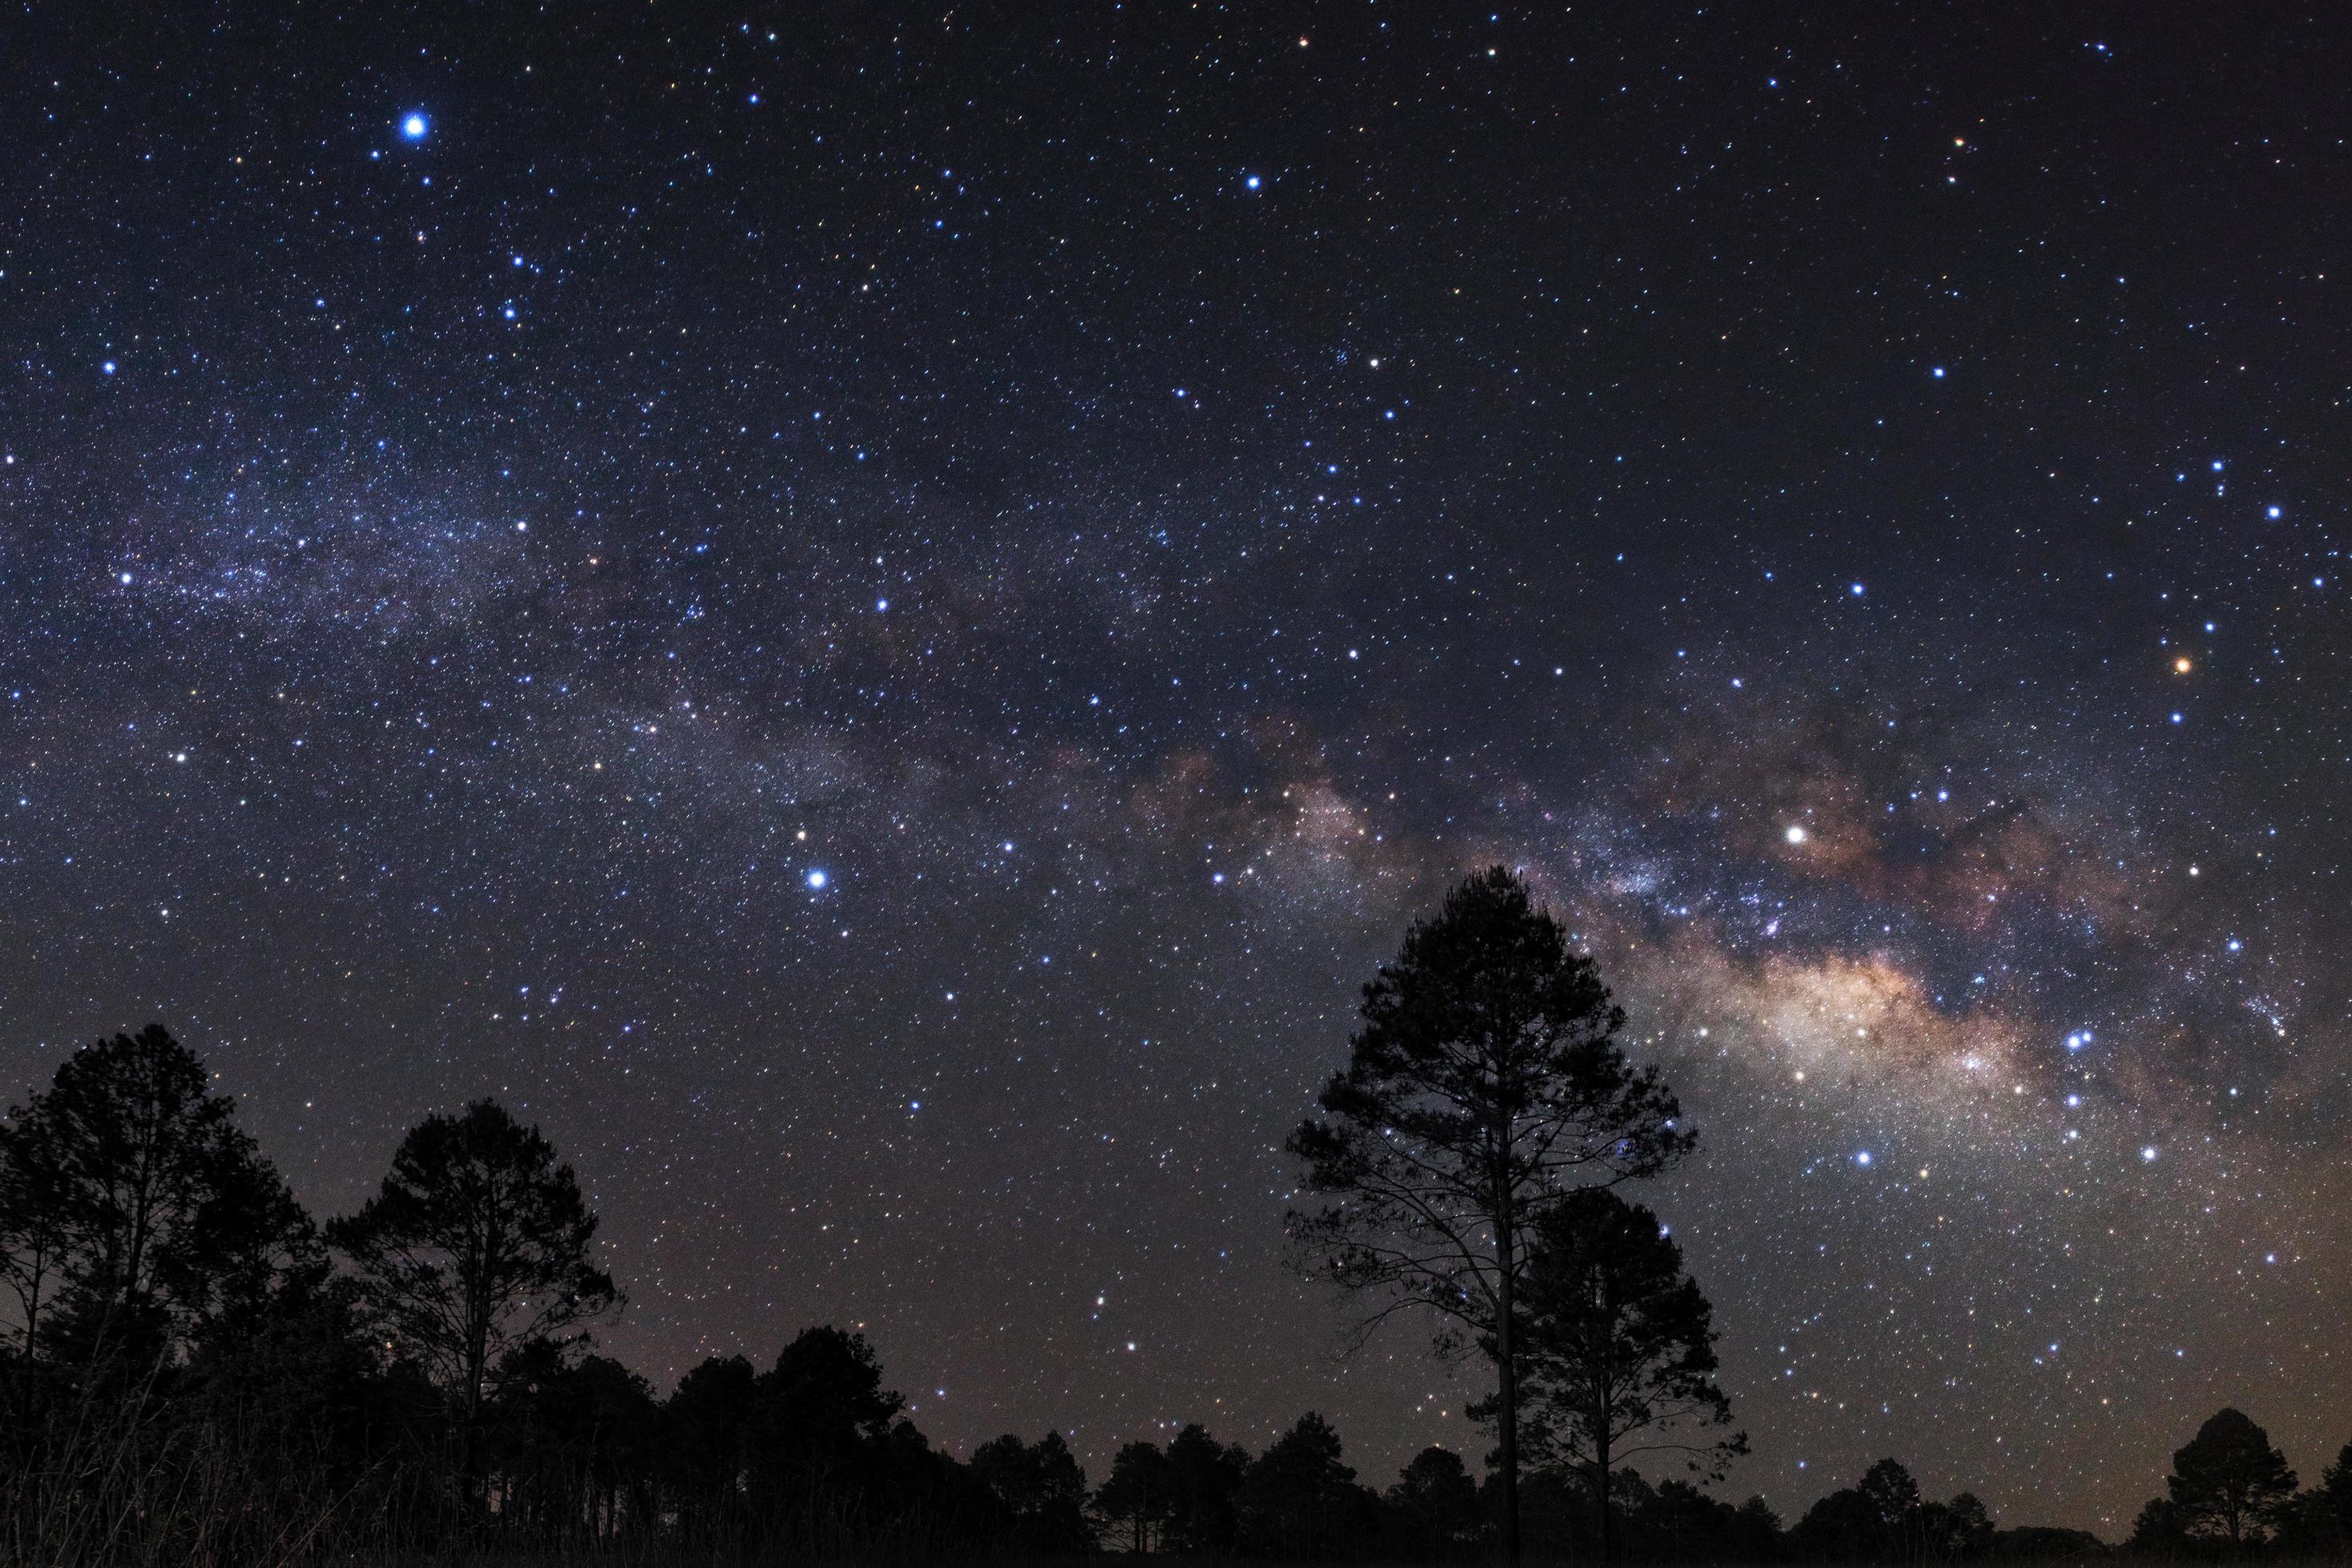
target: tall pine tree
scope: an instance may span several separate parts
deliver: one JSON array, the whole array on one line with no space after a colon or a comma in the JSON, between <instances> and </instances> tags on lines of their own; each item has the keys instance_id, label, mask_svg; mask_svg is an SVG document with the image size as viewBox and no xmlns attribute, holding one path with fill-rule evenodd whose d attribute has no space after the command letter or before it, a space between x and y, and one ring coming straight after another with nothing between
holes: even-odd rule
<instances>
[{"instance_id":1,"label":"tall pine tree","mask_svg":"<svg viewBox=\"0 0 2352 1568\"><path fill-rule=\"evenodd\" d=\"M1412 925L1396 959L1366 985L1349 1065L1321 1092L1321 1117L1306 1120L1287 1142L1323 1206L1290 1215L1292 1240L1309 1272L1379 1300L1363 1330L1402 1307L1423 1307L1447 1321L1437 1334L1441 1351L1474 1347L1493 1360L1507 1558L1518 1559L1519 1295L1535 1225L1575 1190L1654 1173L1685 1155L1696 1142L1655 1068L1631 1066L1618 1037L1624 1020L1589 957L1571 952L1560 925L1509 869L1498 866L1467 879L1449 895L1437 917Z\"/></svg>"},{"instance_id":2,"label":"tall pine tree","mask_svg":"<svg viewBox=\"0 0 2352 1568\"><path fill-rule=\"evenodd\" d=\"M478 1455L484 1410L509 1360L546 1342L570 1342L581 1326L618 1308L621 1293L593 1257L597 1218L587 1206L572 1167L559 1163L548 1141L488 1100L469 1104L458 1116L432 1116L405 1134L379 1192L355 1214L330 1222L328 1238L350 1258L368 1310L395 1352L421 1365L448 1397L458 1433L458 1475L470 1489Z\"/></svg>"}]
</instances>

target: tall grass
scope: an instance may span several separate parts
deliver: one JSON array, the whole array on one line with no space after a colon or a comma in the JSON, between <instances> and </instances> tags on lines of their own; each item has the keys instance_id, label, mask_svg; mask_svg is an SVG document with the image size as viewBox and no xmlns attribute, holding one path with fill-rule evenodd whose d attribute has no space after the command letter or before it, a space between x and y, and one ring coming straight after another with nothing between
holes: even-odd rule
<instances>
[{"instance_id":1,"label":"tall grass","mask_svg":"<svg viewBox=\"0 0 2352 1568\"><path fill-rule=\"evenodd\" d=\"M192 1568L277 1568L311 1555L347 1498L334 1494L323 1466L305 1460L294 1435L274 1426L257 1411L196 1410L159 1395L166 1369L160 1363L133 1377L91 1379L48 1409L20 1387L0 1450L0 1563L58 1568L131 1568L149 1564Z\"/></svg>"},{"instance_id":2,"label":"tall grass","mask_svg":"<svg viewBox=\"0 0 2352 1568\"><path fill-rule=\"evenodd\" d=\"M170 1369L159 1363L137 1377L91 1380L45 1407L20 1386L0 1417L0 1568L280 1568L330 1562L353 1568L517 1568L520 1565L645 1564L645 1568L824 1563L897 1566L984 1557L968 1523L920 1507L890 1510L814 1488L785 1524L761 1523L740 1513L687 1540L679 1517L590 1491L549 1510L546 1494L514 1478L493 1477L478 1489L459 1488L440 1455L407 1454L341 1469L300 1424L248 1402L164 1396Z\"/></svg>"}]
</instances>

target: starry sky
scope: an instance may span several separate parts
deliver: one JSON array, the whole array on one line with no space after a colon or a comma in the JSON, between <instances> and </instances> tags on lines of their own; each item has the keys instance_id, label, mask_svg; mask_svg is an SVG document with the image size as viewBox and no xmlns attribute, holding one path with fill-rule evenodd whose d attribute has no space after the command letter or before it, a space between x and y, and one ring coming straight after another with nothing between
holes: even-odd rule
<instances>
[{"instance_id":1,"label":"starry sky","mask_svg":"<svg viewBox=\"0 0 2352 1568\"><path fill-rule=\"evenodd\" d=\"M632 1307L602 1342L656 1380L825 1320L863 1324L926 1431L949 1447L1059 1425L1090 1460L1190 1419L1256 1447L1307 1406L1329 1413L1373 1481L1426 1441L1476 1446L1459 1407L1480 1388L1400 1331L1338 1363L1341 1308L1284 1269L1285 1134L1343 1058L1357 987L1454 879L1497 860L1522 868L1591 951L1703 1134L1699 1157L1648 1189L1718 1307L1727 1387L1756 1447L1725 1489L1793 1511L1885 1453L2021 1521L2121 1531L2199 1419L2240 1403L2310 1477L2352 1433L2342 1281L2352 1264L2352 876L2346 562L2351 60L2324 7L1880 7L1542 6L1130 3L1123 6L187 7L175 17L33 4L0 24L0 1086L21 1099L80 1040L160 1019L193 1044L314 1209L354 1206L415 1118L490 1093L542 1124L589 1184Z\"/></svg>"}]
</instances>

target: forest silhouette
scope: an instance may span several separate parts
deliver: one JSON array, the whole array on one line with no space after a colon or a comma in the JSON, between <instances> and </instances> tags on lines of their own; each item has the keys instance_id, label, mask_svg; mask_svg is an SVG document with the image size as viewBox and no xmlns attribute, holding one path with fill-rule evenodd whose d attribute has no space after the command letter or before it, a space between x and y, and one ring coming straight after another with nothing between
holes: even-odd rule
<instances>
[{"instance_id":1,"label":"forest silhouette","mask_svg":"<svg viewBox=\"0 0 2352 1568\"><path fill-rule=\"evenodd\" d=\"M1626 1193L1688 1153L1696 1137L1658 1073L1625 1059L1622 1009L1519 879L1499 867L1465 880L1369 984L1348 1060L1289 1141L1315 1204L1289 1219L1297 1266L1361 1300L1363 1333L1396 1315L1424 1319L1443 1352L1485 1363L1496 1392L1472 1409L1496 1439L1485 1456L1424 1448L1382 1489L1359 1479L1333 1426L1310 1411L1257 1454L1191 1424L1164 1444L1129 1442L1093 1481L1063 1432L1001 1436L957 1458L918 1430L865 1337L832 1324L805 1328L770 1358L710 1357L666 1393L596 1348L593 1331L624 1303L575 1173L540 1133L487 1099L410 1128L379 1188L352 1213L318 1224L236 1118L202 1061L159 1025L80 1048L0 1129L0 1563L242 1564L447 1557L693 1562L1071 1557L1113 1552L1255 1560L1899 1563L2078 1558L2112 1550L2083 1531L2000 1526L1972 1493L1935 1501L1890 1458L1787 1523L1759 1497L1736 1504L1707 1489L1746 1447L1717 1373L1711 1309L1664 1223ZM2125 1549L2167 1558L2343 1557L2352 1541L2352 1446L2306 1490L2258 1425L2233 1408L2217 1413L2181 1449Z\"/></svg>"}]
</instances>

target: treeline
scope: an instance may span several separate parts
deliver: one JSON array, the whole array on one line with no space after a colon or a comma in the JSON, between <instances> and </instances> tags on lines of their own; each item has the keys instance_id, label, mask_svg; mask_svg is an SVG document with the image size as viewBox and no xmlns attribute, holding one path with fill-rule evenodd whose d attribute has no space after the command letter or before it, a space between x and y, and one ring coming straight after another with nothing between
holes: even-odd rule
<instances>
[{"instance_id":1,"label":"treeline","mask_svg":"<svg viewBox=\"0 0 2352 1568\"><path fill-rule=\"evenodd\" d=\"M1382 1491L1360 1482L1329 1424L1310 1414L1256 1455L1188 1426L1165 1445L1129 1443L1094 1487L1061 1433L996 1438L959 1461L915 1428L865 1339L833 1326L802 1331L762 1366L739 1355L704 1361L664 1396L588 1338L624 1298L594 1258L596 1225L574 1175L540 1134L487 1100L423 1122L403 1138L382 1185L356 1212L320 1225L303 1210L194 1056L159 1026L80 1049L0 1128L0 1555L12 1562L256 1563L458 1549L764 1556L1075 1556L1105 1549L1289 1560L1476 1558L1498 1542L1500 1489L1446 1449L1425 1449ZM1736 1509L1685 1483L1615 1469L1609 1485L1620 1554L1688 1561L1977 1553L1993 1538L1983 1510L1964 1500L1921 1508L1890 1464L1864 1482L1867 1516L1825 1503L1788 1532L1759 1500ZM1549 1556L1592 1556L1598 1511L1587 1472L1554 1465L1530 1470L1522 1500L1530 1547Z\"/></svg>"},{"instance_id":2,"label":"treeline","mask_svg":"<svg viewBox=\"0 0 2352 1568\"><path fill-rule=\"evenodd\" d=\"M925 1439L863 1337L829 1325L801 1331L763 1365L739 1355L705 1360L665 1395L589 1339L624 1297L595 1260L596 1218L547 1141L488 1100L425 1121L405 1135L378 1191L354 1213L318 1225L244 1131L198 1059L159 1027L80 1049L0 1131L0 1563L263 1563L455 1551L751 1558L1076 1556L1106 1550L1264 1560L1475 1560L1504 1548L1511 1501L1501 1468L1425 1448L1383 1489L1360 1481L1330 1425L1311 1413L1255 1455L1198 1426L1121 1447L1095 1486L1061 1433L999 1437L959 1460ZM1516 1489L1522 1550L1543 1559L1698 1563L1937 1563L2100 1552L2083 1532L2000 1529L1972 1494L1934 1501L1890 1458L1785 1525L1759 1498L1736 1506L1685 1480L1580 1461L1552 1443ZM2177 1455L2166 1494L2142 1512L2132 1545L2171 1556L2344 1555L2352 1540L2352 1447L2306 1492L2259 1426L2225 1410ZM1595 1198L1546 1254L1555 1266L1578 1245L1617 1261L1588 1277L1624 1299L1690 1303L1678 1257L1647 1211Z\"/></svg>"},{"instance_id":3,"label":"treeline","mask_svg":"<svg viewBox=\"0 0 2352 1568\"><path fill-rule=\"evenodd\" d=\"M831 1327L801 1332L764 1368L738 1356L706 1361L664 1399L635 1371L594 1351L587 1331L619 1309L623 1293L594 1260L596 1224L574 1176L541 1135L487 1100L410 1130L378 1192L354 1213L319 1226L245 1132L194 1055L158 1026L81 1049L0 1131L0 1562L118 1562L261 1564L365 1552L395 1554L457 1549L667 1547L792 1556L1075 1552L1093 1545L1086 1479L1061 1437L993 1442L963 1464L934 1449L908 1420L864 1339Z\"/></svg>"},{"instance_id":4,"label":"treeline","mask_svg":"<svg viewBox=\"0 0 2352 1568\"><path fill-rule=\"evenodd\" d=\"M1198 1426L1186 1427L1165 1447L1137 1442L1120 1450L1096 1502L1099 1516L1129 1550L1210 1557L1464 1562L1489 1557L1499 1544L1502 1501L1497 1473L1475 1481L1459 1454L1433 1447L1415 1456L1384 1493L1357 1483L1330 1426L1310 1414L1257 1458L1220 1445ZM1737 1506L1678 1478L1653 1484L1632 1468L1611 1474L1610 1561L1676 1563L1951 1563L2008 1557L2046 1558L2103 1550L2095 1538L2080 1531L1998 1529L1982 1501L1965 1492L1948 1502L1925 1500L1905 1466L1889 1458L1874 1465L1856 1485L1831 1493L1790 1528L1759 1496ZM1520 1489L1523 1548L1538 1560L1600 1561L1599 1510L1591 1471L1548 1465L1528 1471Z\"/></svg>"}]
</instances>

